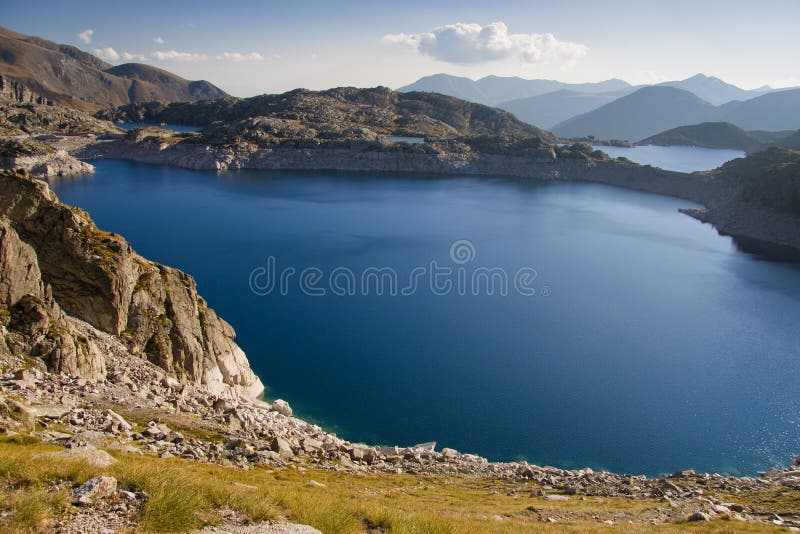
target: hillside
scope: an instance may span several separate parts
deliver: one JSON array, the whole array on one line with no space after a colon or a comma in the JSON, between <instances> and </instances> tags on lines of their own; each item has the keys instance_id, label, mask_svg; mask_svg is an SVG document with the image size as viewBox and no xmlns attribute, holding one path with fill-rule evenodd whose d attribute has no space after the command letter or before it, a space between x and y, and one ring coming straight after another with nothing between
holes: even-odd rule
<instances>
[{"instance_id":1,"label":"hillside","mask_svg":"<svg viewBox=\"0 0 800 534\"><path fill-rule=\"evenodd\" d=\"M643 88L590 112L565 121L553 127L553 132L564 137L579 137L594 136L599 139L620 139L632 141L642 139L668 129L688 124L693 124L713 119L717 110L714 106L687 91L670 87L651 86Z\"/></svg>"},{"instance_id":2,"label":"hillside","mask_svg":"<svg viewBox=\"0 0 800 534\"><path fill-rule=\"evenodd\" d=\"M738 126L746 130L765 130L769 131L796 130L800 128L800 89L791 89L769 93L746 101L726 111L721 115L720 119Z\"/></svg>"},{"instance_id":3,"label":"hillside","mask_svg":"<svg viewBox=\"0 0 800 534\"><path fill-rule=\"evenodd\" d=\"M95 110L102 107L113 107L129 103L154 100L169 101L186 101L227 96L224 92L207 82L191 82L175 75L148 65L130 64L115 67L75 47L21 34L0 26L0 73L10 79L22 83L36 93L55 102L87 110Z\"/></svg>"},{"instance_id":4,"label":"hillside","mask_svg":"<svg viewBox=\"0 0 800 534\"><path fill-rule=\"evenodd\" d=\"M611 102L628 93L627 91L604 93L585 93L569 90L558 90L546 94L498 103L497 107L511 112L518 118L528 123L544 128L550 128L572 117L591 111Z\"/></svg>"},{"instance_id":5,"label":"hillside","mask_svg":"<svg viewBox=\"0 0 800 534\"><path fill-rule=\"evenodd\" d=\"M773 148L744 158L730 161L710 174L717 180L736 185L740 188L736 199L745 204L788 213L800 218L800 151Z\"/></svg>"},{"instance_id":6,"label":"hillside","mask_svg":"<svg viewBox=\"0 0 800 534\"><path fill-rule=\"evenodd\" d=\"M782 139L776 143L777 146L788 149L800 150L800 130L799 130Z\"/></svg>"},{"instance_id":7,"label":"hillside","mask_svg":"<svg viewBox=\"0 0 800 534\"><path fill-rule=\"evenodd\" d=\"M243 135L252 142L259 139L328 140L333 139L374 140L384 136L408 136L432 138L446 138L488 135L521 138L537 137L546 142L557 140L551 133L522 122L506 111L438 94L417 92L401 93L382 87L367 89L347 87L322 91L296 90L276 95L263 95L245 99L227 99L189 103L127 105L114 112L102 113L103 117L123 120L205 125L208 136L218 135L233 139Z\"/></svg>"},{"instance_id":8,"label":"hillside","mask_svg":"<svg viewBox=\"0 0 800 534\"><path fill-rule=\"evenodd\" d=\"M567 90L584 93L595 93L623 91L631 87L627 82L617 79L612 79L595 83L583 83L573 84L561 82L555 80L535 79L527 79L515 77L487 76L478 80L444 74L438 74L424 77L409 85L399 88L397 92L434 92L474 102L490 105L496 105L503 102L536 96L562 90Z\"/></svg>"},{"instance_id":9,"label":"hillside","mask_svg":"<svg viewBox=\"0 0 800 534\"><path fill-rule=\"evenodd\" d=\"M747 152L757 151L765 146L762 138L743 130L732 124L724 122L708 122L699 124L674 128L639 141L637 144L644 145L672 146L674 145L732 149L741 150Z\"/></svg>"},{"instance_id":10,"label":"hillside","mask_svg":"<svg viewBox=\"0 0 800 534\"><path fill-rule=\"evenodd\" d=\"M755 252L767 251L771 257L785 257L795 262L800 245L800 151L771 148L729 162L718 168L705 174L720 193L703 209L687 209L683 212L700 220L714 225L721 234L733 236L740 245Z\"/></svg>"}]
</instances>

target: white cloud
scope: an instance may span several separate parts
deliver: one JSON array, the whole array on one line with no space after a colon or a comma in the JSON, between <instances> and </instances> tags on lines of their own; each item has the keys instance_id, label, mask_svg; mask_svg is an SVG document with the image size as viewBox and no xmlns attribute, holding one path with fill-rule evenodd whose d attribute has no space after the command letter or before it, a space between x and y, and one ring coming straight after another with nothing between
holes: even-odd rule
<instances>
[{"instance_id":1,"label":"white cloud","mask_svg":"<svg viewBox=\"0 0 800 534\"><path fill-rule=\"evenodd\" d=\"M135 61L142 62L147 60L146 56L142 54L137 54L124 51L121 56L123 60L130 61Z\"/></svg>"},{"instance_id":2,"label":"white cloud","mask_svg":"<svg viewBox=\"0 0 800 534\"><path fill-rule=\"evenodd\" d=\"M77 38L82 42L86 44L90 44L91 42L94 31L91 29L87 29L77 34Z\"/></svg>"},{"instance_id":3,"label":"white cloud","mask_svg":"<svg viewBox=\"0 0 800 534\"><path fill-rule=\"evenodd\" d=\"M236 62L249 61L261 61L265 59L260 53L256 52L245 53L233 52L225 52L222 54L215 57L220 60L227 60Z\"/></svg>"},{"instance_id":4,"label":"white cloud","mask_svg":"<svg viewBox=\"0 0 800 534\"><path fill-rule=\"evenodd\" d=\"M153 38L153 42L157 44L162 45L165 43L165 39L163 37L159 36Z\"/></svg>"},{"instance_id":5,"label":"white cloud","mask_svg":"<svg viewBox=\"0 0 800 534\"><path fill-rule=\"evenodd\" d=\"M580 43L560 41L552 34L509 34L506 24L502 22L494 22L486 25L463 23L458 23L437 27L430 32L415 34L387 34L382 39L383 43L408 47L441 61L466 64L511 59L527 63L539 63L547 61L572 62L586 55L589 47Z\"/></svg>"},{"instance_id":6,"label":"white cloud","mask_svg":"<svg viewBox=\"0 0 800 534\"><path fill-rule=\"evenodd\" d=\"M153 59L160 61L186 61L193 62L206 61L209 57L205 54L197 53L181 52L174 50L167 50L165 51L157 51L152 54Z\"/></svg>"},{"instance_id":7,"label":"white cloud","mask_svg":"<svg viewBox=\"0 0 800 534\"><path fill-rule=\"evenodd\" d=\"M94 54L101 59L105 61L112 62L119 60L120 56L114 49L110 47L105 47L107 48L94 49Z\"/></svg>"}]
</instances>

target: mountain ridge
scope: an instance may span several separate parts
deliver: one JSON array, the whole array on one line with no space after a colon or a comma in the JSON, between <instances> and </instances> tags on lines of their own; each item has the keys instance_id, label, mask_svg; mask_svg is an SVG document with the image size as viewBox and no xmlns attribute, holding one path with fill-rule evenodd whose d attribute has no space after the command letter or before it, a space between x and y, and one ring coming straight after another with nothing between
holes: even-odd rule
<instances>
[{"instance_id":1,"label":"mountain ridge","mask_svg":"<svg viewBox=\"0 0 800 534\"><path fill-rule=\"evenodd\" d=\"M619 139L637 141L677 127L709 122L728 122L744 130L759 130L774 132L800 129L800 89L790 89L772 92L744 101L733 101L716 107L688 91L670 86L648 86L585 114L569 119L552 127L553 132L564 137L575 138L593 136L599 139Z\"/></svg>"},{"instance_id":2,"label":"mountain ridge","mask_svg":"<svg viewBox=\"0 0 800 534\"><path fill-rule=\"evenodd\" d=\"M71 45L61 44L32 36L28 36L0 26L0 73L9 79L24 84L32 91L54 102L91 112L104 107L114 107L128 103L151 100L178 101L224 97L228 94L207 81L189 81L162 69L144 64L127 64L114 66Z\"/></svg>"},{"instance_id":3,"label":"mountain ridge","mask_svg":"<svg viewBox=\"0 0 800 534\"><path fill-rule=\"evenodd\" d=\"M559 90L570 90L591 93L599 92L622 91L632 86L626 82L617 78L596 82L578 83L574 84L545 79L526 79L519 77L506 77L491 75L475 80L465 77L461 77L444 74L435 74L421 78L417 81L397 89L398 92L411 92L416 91L435 92L487 105L495 106L502 102L537 96Z\"/></svg>"},{"instance_id":4,"label":"mountain ridge","mask_svg":"<svg viewBox=\"0 0 800 534\"><path fill-rule=\"evenodd\" d=\"M423 77L411 84L398 88L400 92L416 90L435 92L498 107L511 111L530 124L549 129L581 114L590 112L645 87L670 87L688 91L713 105L721 108L717 116L693 121L717 120L741 106L744 102L766 95L788 90L793 88L776 89L766 86L750 90L741 88L715 77L699 73L683 80L666 81L651 85L632 85L625 81L616 78L592 83L566 83L555 80L535 79L528 80L518 77L486 76L476 80L441 73ZM577 94L564 94L565 90ZM744 129L768 129L768 128L746 128Z\"/></svg>"}]
</instances>

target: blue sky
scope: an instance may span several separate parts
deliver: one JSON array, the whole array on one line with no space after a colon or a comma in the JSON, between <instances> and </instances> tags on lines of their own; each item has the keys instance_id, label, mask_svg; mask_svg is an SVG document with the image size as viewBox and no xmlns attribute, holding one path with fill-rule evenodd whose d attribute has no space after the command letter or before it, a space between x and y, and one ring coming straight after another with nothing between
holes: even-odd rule
<instances>
[{"instance_id":1,"label":"blue sky","mask_svg":"<svg viewBox=\"0 0 800 534\"><path fill-rule=\"evenodd\" d=\"M73 45L120 63L129 59L146 61L191 79L207 79L233 94L244 96L301 87L316 89L342 85L399 87L427 74L445 72L475 78L490 74L580 82L619 77L634 83L679 79L701 72L747 87L800 85L797 52L800 48L800 0L659 2L639 1L482 1L321 2L310 0L296 3L246 0L132 2L68 1L48 2L32 0L5 4L0 23L14 30Z\"/></svg>"}]
</instances>

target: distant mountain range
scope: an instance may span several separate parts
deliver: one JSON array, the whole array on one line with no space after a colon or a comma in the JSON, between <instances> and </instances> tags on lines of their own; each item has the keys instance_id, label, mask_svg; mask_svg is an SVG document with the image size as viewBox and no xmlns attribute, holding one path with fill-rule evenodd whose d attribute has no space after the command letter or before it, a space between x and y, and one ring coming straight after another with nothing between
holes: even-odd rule
<instances>
[{"instance_id":1,"label":"distant mountain range","mask_svg":"<svg viewBox=\"0 0 800 534\"><path fill-rule=\"evenodd\" d=\"M559 90L535 96L500 103L497 106L514 114L521 120L548 129L572 117L591 111L611 102L635 90L631 87L620 91L612 92L587 93L570 90Z\"/></svg>"},{"instance_id":2,"label":"distant mountain range","mask_svg":"<svg viewBox=\"0 0 800 534\"><path fill-rule=\"evenodd\" d=\"M9 79L21 83L36 93L56 102L87 110L153 100L168 101L191 101L227 97L226 93L207 81L190 81L168 72L148 65L132 63L113 66L75 47L21 34L0 26L0 73Z\"/></svg>"},{"instance_id":3,"label":"distant mountain range","mask_svg":"<svg viewBox=\"0 0 800 534\"><path fill-rule=\"evenodd\" d=\"M551 80L535 79L531 80L515 77L488 76L475 81L465 77L460 77L443 74L438 74L424 77L409 85L399 88L398 92L410 92L415 91L434 92L456 97L461 99L498 107L499 103L536 96L557 91L565 90L583 93L607 93L629 89L632 86L623 80L613 79L595 83L587 83L573 84Z\"/></svg>"},{"instance_id":4,"label":"distant mountain range","mask_svg":"<svg viewBox=\"0 0 800 534\"><path fill-rule=\"evenodd\" d=\"M516 77L489 76L478 80L442 74L422 78L410 85L400 88L399 91L432 91L498 107L512 112L522 120L544 128L561 128L578 136L594 135L608 138L608 131L604 128L601 133L592 133L587 130L575 131L569 119L593 111L650 86L632 86L623 80L613 79L595 83L571 84L550 80L528 80ZM773 124L757 114L761 111L749 111L747 107L737 115L734 111L744 101L783 91L766 86L753 90L745 90L714 77L698 74L684 80L664 82L652 87L664 88L663 102L652 93L647 92L629 101L627 105L668 104L672 106L665 110L654 110L654 115L663 114L664 118L649 125L644 122L639 130L615 125L610 129L631 140L640 139L636 135L648 136L671 127L708 121L729 120L747 129L787 129L785 120L779 118ZM720 109L715 111L679 93L667 92L672 88L690 92L704 102ZM672 114L692 121L677 124L667 119ZM615 110L624 112L628 108L624 106ZM698 113L704 107L708 114ZM767 108L779 106L768 104ZM678 101L690 107L685 108ZM799 124L788 128L798 128ZM731 113L730 119L725 115Z\"/></svg>"},{"instance_id":5,"label":"distant mountain range","mask_svg":"<svg viewBox=\"0 0 800 534\"><path fill-rule=\"evenodd\" d=\"M643 88L592 111L572 118L554 126L551 131L563 137L580 137L593 136L599 139L619 139L637 141L672 128L706 122L728 122L744 130L784 131L800 129L800 89L791 89L769 93L744 101L734 101L716 107L688 91L668 86L653 86Z\"/></svg>"}]
</instances>

